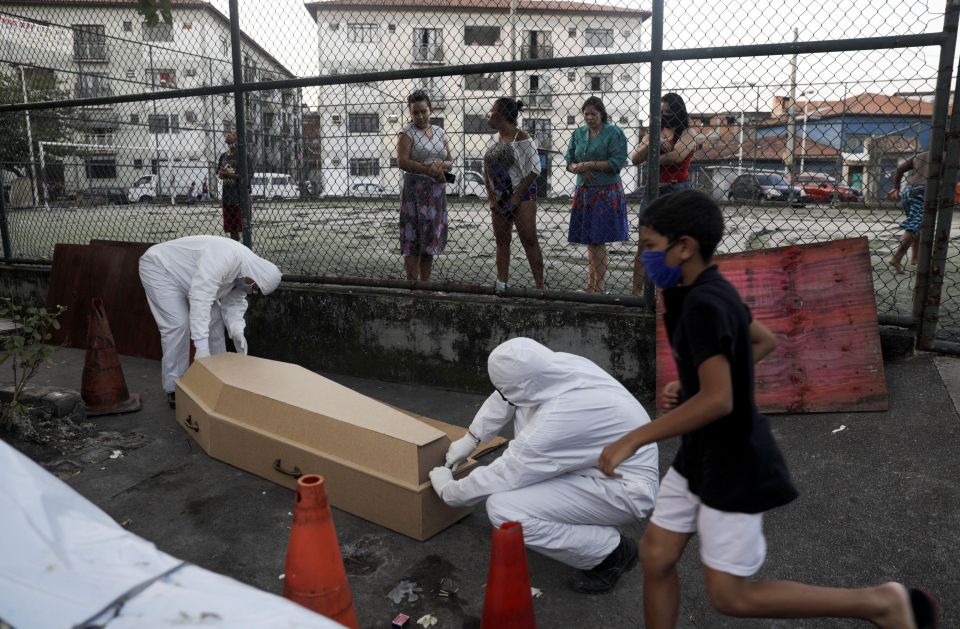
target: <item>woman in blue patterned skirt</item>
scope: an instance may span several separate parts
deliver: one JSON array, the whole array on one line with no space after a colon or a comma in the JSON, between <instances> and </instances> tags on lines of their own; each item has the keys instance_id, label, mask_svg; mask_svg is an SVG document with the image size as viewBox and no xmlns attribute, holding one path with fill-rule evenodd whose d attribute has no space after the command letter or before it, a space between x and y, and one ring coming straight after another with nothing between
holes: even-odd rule
<instances>
[{"instance_id":1,"label":"woman in blue patterned skirt","mask_svg":"<svg viewBox=\"0 0 960 629\"><path fill-rule=\"evenodd\" d=\"M627 144L625 135L619 127L607 121L608 116L600 98L592 96L585 100L581 110L586 124L578 128L571 138L566 156L567 171L577 175L577 185L573 198L568 239L570 243L587 244L588 268L587 292L604 292L605 276L609 262L606 243L628 240L627 205L620 173L627 160Z\"/></svg>"}]
</instances>

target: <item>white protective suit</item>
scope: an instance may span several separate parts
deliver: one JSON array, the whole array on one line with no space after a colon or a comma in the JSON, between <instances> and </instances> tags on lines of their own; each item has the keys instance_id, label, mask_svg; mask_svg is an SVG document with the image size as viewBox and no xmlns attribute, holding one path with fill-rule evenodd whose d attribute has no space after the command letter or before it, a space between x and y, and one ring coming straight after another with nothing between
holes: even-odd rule
<instances>
[{"instance_id":1,"label":"white protective suit","mask_svg":"<svg viewBox=\"0 0 960 629\"><path fill-rule=\"evenodd\" d=\"M621 538L616 526L645 518L653 508L659 484L658 451L656 444L645 446L617 467L622 479L606 477L596 466L603 448L629 432L651 421L643 408L621 384L590 360L571 354L555 352L529 338L516 338L499 345L488 358L488 374L497 390L488 397L470 425L470 431L483 442L493 437L512 419L516 435L502 456L488 466L477 468L465 478L444 485L440 497L450 506L472 505L487 497L487 513L494 527L511 520L521 522L526 545L558 561L583 570L594 568L616 548Z\"/></svg>"},{"instance_id":2,"label":"white protective suit","mask_svg":"<svg viewBox=\"0 0 960 629\"><path fill-rule=\"evenodd\" d=\"M155 245L140 258L139 271L151 311L160 330L163 355L162 362L162 380L164 390L169 393L175 390L175 382L189 367L189 340L208 342L211 355L225 352L224 326L243 331L247 292L236 286L236 280L251 277L264 295L271 294L280 283L281 273L276 265L258 256L238 242L220 236L190 236Z\"/></svg>"}]
</instances>

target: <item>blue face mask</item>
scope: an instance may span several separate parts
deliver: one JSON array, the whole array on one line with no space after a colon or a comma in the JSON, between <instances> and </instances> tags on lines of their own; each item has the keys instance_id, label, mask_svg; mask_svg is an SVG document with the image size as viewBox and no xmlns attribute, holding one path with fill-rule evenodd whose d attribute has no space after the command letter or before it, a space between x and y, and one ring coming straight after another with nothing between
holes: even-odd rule
<instances>
[{"instance_id":1,"label":"blue face mask","mask_svg":"<svg viewBox=\"0 0 960 629\"><path fill-rule=\"evenodd\" d=\"M672 243L667 249L660 251L644 251L641 256L647 275L653 281L654 285L661 289L665 289L673 287L680 283L681 271L679 266L670 266L666 264L665 259L667 253L673 245Z\"/></svg>"}]
</instances>

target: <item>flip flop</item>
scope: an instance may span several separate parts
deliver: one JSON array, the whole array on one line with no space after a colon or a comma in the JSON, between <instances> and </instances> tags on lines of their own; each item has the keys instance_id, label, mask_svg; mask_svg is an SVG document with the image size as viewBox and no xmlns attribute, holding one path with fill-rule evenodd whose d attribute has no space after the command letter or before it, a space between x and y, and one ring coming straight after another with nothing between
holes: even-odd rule
<instances>
[{"instance_id":1,"label":"flip flop","mask_svg":"<svg viewBox=\"0 0 960 629\"><path fill-rule=\"evenodd\" d=\"M938 625L939 607L937 600L932 595L925 591L917 589L909 589L909 596L913 616L917 629L936 629Z\"/></svg>"}]
</instances>

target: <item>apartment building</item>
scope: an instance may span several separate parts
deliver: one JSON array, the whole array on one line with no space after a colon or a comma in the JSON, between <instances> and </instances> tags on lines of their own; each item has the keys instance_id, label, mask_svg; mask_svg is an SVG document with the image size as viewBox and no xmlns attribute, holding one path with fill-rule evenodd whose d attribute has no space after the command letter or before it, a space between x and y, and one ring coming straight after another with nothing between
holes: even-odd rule
<instances>
[{"instance_id":1,"label":"apartment building","mask_svg":"<svg viewBox=\"0 0 960 629\"><path fill-rule=\"evenodd\" d=\"M38 81L57 84L69 97L82 98L185 89L232 83L229 18L203 0L172 0L172 23L149 27L136 10L137 0L7 0L0 2L0 39L8 65L0 66L0 72L20 73L30 98L30 86ZM126 187L145 174L155 173L169 163L168 172L189 173L199 189L204 179L215 192L214 164L224 148L222 132L236 127L233 94L87 107L75 112L75 136L62 141L86 146L60 147L63 158L46 160L49 189L70 192L99 187ZM249 150L257 171L296 173L303 159L301 94L298 89L251 93L245 108ZM251 81L293 78L293 74L251 38L242 34L243 80Z\"/></svg>"},{"instance_id":2,"label":"apartment building","mask_svg":"<svg viewBox=\"0 0 960 629\"><path fill-rule=\"evenodd\" d=\"M435 124L443 126L450 138L458 171L479 171L491 131L484 120L491 104L498 96L515 95L526 103L521 125L536 138L541 150L542 173L539 188L541 194L571 194L575 181L564 169L564 155L571 132L582 122L580 108L585 97L596 94L604 99L611 121L623 127L631 143L638 141L646 91L646 68L625 65L612 67L548 70L426 78L420 80L338 85L323 88L317 108L323 152L313 176L324 194L347 195L358 182L374 181L396 190L401 178L395 159L396 134L408 120L406 96L417 88L431 94ZM649 35L643 25L649 12L596 3L526 0L396 0L333 0L305 4L319 28L319 66L324 75L613 53L648 49ZM636 189L635 168L623 171L627 191Z\"/></svg>"}]
</instances>

